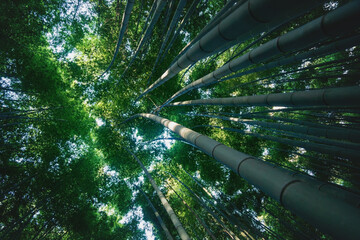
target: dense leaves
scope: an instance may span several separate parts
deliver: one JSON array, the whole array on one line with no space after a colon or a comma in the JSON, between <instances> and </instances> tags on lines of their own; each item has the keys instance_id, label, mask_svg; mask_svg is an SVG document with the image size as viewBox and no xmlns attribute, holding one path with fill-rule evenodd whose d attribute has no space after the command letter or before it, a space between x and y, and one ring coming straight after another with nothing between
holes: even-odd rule
<instances>
[{"instance_id":1,"label":"dense leaves","mask_svg":"<svg viewBox=\"0 0 360 240\"><path fill-rule=\"evenodd\" d=\"M297 132L288 132L239 121L228 121L224 117L292 125L315 126L359 130L359 107L316 108L308 107L293 109L261 107L193 106L159 108L169 97L182 88L222 66L230 60L280 35L290 31L348 2L346 1L329 1L305 14L264 34L246 40L200 61L184 70L137 102L134 101L145 89L165 72L184 47L207 25L228 1L200 0L180 31L179 27L187 13L193 6L193 1L187 1L174 28L169 27L179 1L168 1L148 37L142 39L151 21L157 1L135 1L125 33L117 55L111 68L103 76L113 57L127 1L61 0L36 1L32 0L3 0L0 4L0 129L1 133L0 146L0 239L166 239L165 235L148 201L138 190L144 191L157 210L173 237L177 235L176 230L141 168L126 149L131 149L144 164L167 199L187 232L193 239L230 239L310 239L331 238L293 214L230 170L160 125L148 119L131 117L138 113L153 112L193 129L239 151L252 155L285 168L345 187L357 194L360 190L359 163L354 159L301 148L301 142L316 144L319 139L305 137ZM232 77L216 84L193 90L179 97L176 101L289 92L313 89L359 85L359 51L356 43L351 48L323 56L317 56L270 69ZM359 32L352 32L347 35L331 38L301 50L272 58L268 62L300 54L354 35ZM359 142L339 141L334 143L358 151ZM258 63L241 71L250 71L263 65ZM295 145L286 144L283 139L297 141ZM167 29L172 29L165 43L164 38ZM158 56L160 49L166 49L162 56Z\"/></svg>"}]
</instances>

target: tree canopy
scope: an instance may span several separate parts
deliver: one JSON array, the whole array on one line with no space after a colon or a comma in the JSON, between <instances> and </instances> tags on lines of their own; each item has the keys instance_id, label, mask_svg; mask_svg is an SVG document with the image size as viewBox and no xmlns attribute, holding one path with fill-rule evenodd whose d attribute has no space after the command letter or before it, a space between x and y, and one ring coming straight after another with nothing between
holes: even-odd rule
<instances>
[{"instance_id":1,"label":"tree canopy","mask_svg":"<svg viewBox=\"0 0 360 240\"><path fill-rule=\"evenodd\" d=\"M282 171L287 171L294 176L304 176L304 182L313 184L318 190L358 209L360 205L360 92L359 81L360 5L358 0L293 1L213 0L98 0L1 0L0 5L0 133L0 239L172 239L268 239L333 239L338 237L295 211L282 200L286 186L281 189L280 201L250 179L244 178L240 170L232 170L215 156L215 144L209 153L197 140L199 136L207 137ZM170 120L197 132L196 139L190 140L168 127ZM271 173L253 169L264 180ZM153 121L156 116L163 117L161 124ZM144 113L150 113L152 117L145 117Z\"/></svg>"}]
</instances>

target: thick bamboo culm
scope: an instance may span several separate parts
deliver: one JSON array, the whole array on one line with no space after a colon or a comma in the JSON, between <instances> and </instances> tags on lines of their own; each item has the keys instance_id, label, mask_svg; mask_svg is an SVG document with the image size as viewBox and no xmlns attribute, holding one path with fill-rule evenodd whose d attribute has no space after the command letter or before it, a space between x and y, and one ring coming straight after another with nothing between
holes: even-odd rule
<instances>
[{"instance_id":1,"label":"thick bamboo culm","mask_svg":"<svg viewBox=\"0 0 360 240\"><path fill-rule=\"evenodd\" d=\"M320 58L327 55L331 54L359 45L360 41L360 35L356 35L354 36L348 37L320 47L311 49L305 52L300 53L287 57L282 57L273 61L271 61L265 64L262 64L251 69L246 71L240 72L218 80L220 82L254 73L272 69L277 67L289 65L301 62L302 60L311 58L312 60ZM339 60L331 61L319 64L316 64L316 66L309 66L312 68L318 67L322 67L334 63L344 62L345 59ZM192 90L196 88L207 86L218 82L211 82L212 83L202 84L191 88L188 90ZM296 70L292 70L289 72L297 72L302 71L309 68L308 66L304 68L300 68ZM349 58L349 62L353 59ZM231 89L233 90L237 88Z\"/></svg>"},{"instance_id":2,"label":"thick bamboo culm","mask_svg":"<svg viewBox=\"0 0 360 240\"><path fill-rule=\"evenodd\" d=\"M166 106L178 106L201 105L209 105L232 106L267 106L271 107L276 106L290 107L307 106L360 106L360 86L353 86L351 87L330 88L314 90L290 92L288 93L275 93L262 95L244 96L239 97L219 98L192 100L171 103Z\"/></svg>"},{"instance_id":3,"label":"thick bamboo culm","mask_svg":"<svg viewBox=\"0 0 360 240\"><path fill-rule=\"evenodd\" d=\"M159 109L161 109L169 103L175 99L186 93L195 89L205 87L217 83L236 78L250 74L272 69L276 67L292 64L300 61L304 59L313 58L319 58L326 55L341 51L354 46L358 45L360 42L360 34L355 36L349 37L321 47L314 49L295 55L288 57L284 57L277 60L259 66L246 71L241 72L231 75L228 77L222 78L215 81L198 83L197 80L190 84L186 86L182 89L177 92L160 106ZM237 87L233 89L232 90L236 89ZM202 80L203 78L199 79Z\"/></svg>"},{"instance_id":4,"label":"thick bamboo culm","mask_svg":"<svg viewBox=\"0 0 360 240\"><path fill-rule=\"evenodd\" d=\"M262 32L272 28L284 22L295 15L305 12L325 1L304 0L300 1L294 0L250 0L242 4L228 16L225 18L211 30L200 39L181 57L158 79L143 92L138 98L138 100L148 93L164 83L170 79L182 70L201 59L216 53L225 45L235 41L245 40Z\"/></svg>"},{"instance_id":5,"label":"thick bamboo culm","mask_svg":"<svg viewBox=\"0 0 360 240\"><path fill-rule=\"evenodd\" d=\"M163 104L166 104L190 90L209 85L230 74L255 64L262 63L280 54L292 52L300 50L331 37L342 35L346 33L352 32L360 26L359 16L360 6L360 1L354 1L310 22L296 29L274 39L269 41L264 44L233 60L214 71L188 85L176 93L168 100ZM351 24L346 24L347 22L351 22Z\"/></svg>"},{"instance_id":6,"label":"thick bamboo culm","mask_svg":"<svg viewBox=\"0 0 360 240\"><path fill-rule=\"evenodd\" d=\"M198 35L187 44L174 59L171 64L171 65L174 63L187 52L187 50L191 48L194 44L195 43L205 35L218 24L225 18L229 15L236 9L243 4L247 0L239 0L241 1L235 0L229 0L224 6L208 24L198 33Z\"/></svg>"},{"instance_id":7,"label":"thick bamboo culm","mask_svg":"<svg viewBox=\"0 0 360 240\"><path fill-rule=\"evenodd\" d=\"M343 239L360 239L360 233L360 200L359 196L349 192L332 184L321 182L301 174L292 172L233 149L222 144L210 138L169 120L155 115L142 113L138 115L152 120L163 125L196 146L205 153L213 157L221 163L225 165L249 182L257 187L265 193L282 204L286 208L303 218L324 232L332 235L336 238Z\"/></svg>"}]
</instances>

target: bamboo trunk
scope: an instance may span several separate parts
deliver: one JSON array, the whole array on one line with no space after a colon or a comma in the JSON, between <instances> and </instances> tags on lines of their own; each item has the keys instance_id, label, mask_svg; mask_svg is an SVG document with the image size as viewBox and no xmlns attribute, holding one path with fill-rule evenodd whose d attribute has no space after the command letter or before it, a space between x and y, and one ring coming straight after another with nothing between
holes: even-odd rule
<instances>
[{"instance_id":1,"label":"bamboo trunk","mask_svg":"<svg viewBox=\"0 0 360 240\"><path fill-rule=\"evenodd\" d=\"M109 65L105 71L99 76L99 79L110 69L115 61L117 55L125 32L128 24L131 12L135 2L135 0L128 0L126 5L122 20L121 25L120 32L119 34L117 43L113 58L112 59Z\"/></svg>"},{"instance_id":2,"label":"bamboo trunk","mask_svg":"<svg viewBox=\"0 0 360 240\"><path fill-rule=\"evenodd\" d=\"M144 5L144 0L141 0L140 4L139 2L140 6L140 11L139 9L138 14L136 20L136 27L134 33L134 38L137 38L137 34L139 25L142 12Z\"/></svg>"},{"instance_id":3,"label":"bamboo trunk","mask_svg":"<svg viewBox=\"0 0 360 240\"><path fill-rule=\"evenodd\" d=\"M229 215L225 208L221 208L225 211L224 212L217 207L214 203L207 198L205 198L208 203L215 209L215 212L219 213L222 217L232 224L235 228L237 228L243 237L247 237L247 238L251 239L251 237L247 232L242 229L238 223L233 217ZM206 204L204 200L197 195L196 195L198 198L202 200L204 204ZM209 195L211 197L213 196L206 191ZM233 233L229 230L226 230L231 233ZM220 202L220 207L222 207L221 203ZM185 184L184 185L185 187Z\"/></svg>"},{"instance_id":4,"label":"bamboo trunk","mask_svg":"<svg viewBox=\"0 0 360 240\"><path fill-rule=\"evenodd\" d=\"M150 200L143 190L141 188L137 187L137 188L142 194L146 199L148 203L154 212L155 215L159 222L159 223L164 231L166 236L168 240L172 240L173 239L168 229L164 223L160 215Z\"/></svg>"},{"instance_id":5,"label":"bamboo trunk","mask_svg":"<svg viewBox=\"0 0 360 240\"><path fill-rule=\"evenodd\" d=\"M250 239L254 239L249 232L250 232L250 230L247 225L244 228L244 224L239 221L236 217L231 215L231 214L223 204L215 198L211 192L210 192L199 182L190 174L183 168L179 167L201 188L212 200L216 201L222 210L227 215L227 219L232 222L232 224L236 226L241 232L243 231L246 236ZM245 229L241 229L239 228L240 226ZM214 203L210 203L213 205L214 207ZM258 238L258 233L256 233L256 234Z\"/></svg>"},{"instance_id":6,"label":"bamboo trunk","mask_svg":"<svg viewBox=\"0 0 360 240\"><path fill-rule=\"evenodd\" d=\"M136 155L127 149L126 149L136 160L141 167L148 178L151 184L157 193L157 194L170 218L175 227L178 232L181 239L185 240L190 240L190 238L186 231L177 217L175 213L170 205L161 191L158 187L154 180L151 176L150 174L142 163L136 156Z\"/></svg>"},{"instance_id":7,"label":"bamboo trunk","mask_svg":"<svg viewBox=\"0 0 360 240\"><path fill-rule=\"evenodd\" d=\"M180 1L177 7L174 15L170 23L170 25L163 40L162 44L159 51L153 67L149 79L148 77L148 82L147 86L148 86L152 76L161 57L165 48L167 42L175 28L182 11L186 4L187 0L180 0Z\"/></svg>"},{"instance_id":8,"label":"bamboo trunk","mask_svg":"<svg viewBox=\"0 0 360 240\"><path fill-rule=\"evenodd\" d=\"M206 210L216 221L223 229L226 233L234 239L239 240L240 240L230 229L226 227L225 223L217 216L215 212L210 209L203 200L183 182L171 173L169 172L167 172L170 176L176 180L188 190L191 194L190 196L198 202L202 207L206 209Z\"/></svg>"},{"instance_id":9,"label":"bamboo trunk","mask_svg":"<svg viewBox=\"0 0 360 240\"><path fill-rule=\"evenodd\" d=\"M140 41L138 46L133 57L131 59L128 65L122 74L120 78L120 81L122 78L126 73L129 68L130 68L140 52L140 51L142 47L150 36L156 24L167 1L163 0L158 0L156 8L152 19L143 36Z\"/></svg>"},{"instance_id":10,"label":"bamboo trunk","mask_svg":"<svg viewBox=\"0 0 360 240\"><path fill-rule=\"evenodd\" d=\"M217 81L213 81L205 83L198 84L196 81L188 85L176 93L170 98L163 103L160 107L160 109L175 99L184 94L195 89L208 86L217 83L229 80L234 78L238 78L246 75L272 69L280 66L292 64L308 58L317 58L352 47L358 45L360 40L360 36L356 36L354 37L348 38L328 45L299 54L288 57L282 58L278 60L267 63L246 71L235 74L222 79L218 79ZM329 63L323 63L308 67L306 67L301 69L293 70L283 73L275 75L285 75L289 73L295 72L302 71L306 69L318 67L328 64ZM331 63L336 63L340 60L334 60L336 61L331 61ZM260 80L256 80L252 82L256 82Z\"/></svg>"},{"instance_id":11,"label":"bamboo trunk","mask_svg":"<svg viewBox=\"0 0 360 240\"><path fill-rule=\"evenodd\" d=\"M285 21L292 16L307 11L323 1L318 1L304 0L300 2L293 0L256 0L258 1L250 0L243 4L242 4L234 11L206 34L198 41L181 57L157 80L140 95L137 100L164 83L170 79L182 70L201 59L221 51L223 46L228 45L229 48L232 41L234 45L236 41L245 40L262 32L272 28Z\"/></svg>"},{"instance_id":12,"label":"bamboo trunk","mask_svg":"<svg viewBox=\"0 0 360 240\"><path fill-rule=\"evenodd\" d=\"M188 43L180 52L175 58L172 62L171 65L173 64L181 57L199 40L224 19L245 2L247 1L245 0L238 0L240 1L234 0L229 0L225 5L215 16L197 35L197 36Z\"/></svg>"},{"instance_id":13,"label":"bamboo trunk","mask_svg":"<svg viewBox=\"0 0 360 240\"><path fill-rule=\"evenodd\" d=\"M179 27L176 30L174 34L165 49L159 61L161 64L163 57L164 59L164 55L167 54L168 50L170 49L182 30L189 19L194 12L196 8L196 7L200 1L201 0L194 0L189 8L188 12L186 14L181 22Z\"/></svg>"},{"instance_id":14,"label":"bamboo trunk","mask_svg":"<svg viewBox=\"0 0 360 240\"><path fill-rule=\"evenodd\" d=\"M250 183L254 185L271 197L278 201L286 208L305 219L310 223L314 225L324 232L341 239L356 239L360 238L360 211L358 207L360 203L360 197L334 185L318 181L308 177L279 167L233 149L183 126L164 118L151 114L145 114L143 113L138 115L150 119L163 125L198 147L203 151L231 169Z\"/></svg>"},{"instance_id":15,"label":"bamboo trunk","mask_svg":"<svg viewBox=\"0 0 360 240\"><path fill-rule=\"evenodd\" d=\"M315 151L321 153L343 157L349 159L358 161L360 157L360 151L356 150L353 150L335 146L331 146L323 144L310 142L306 142L300 141L284 138L267 135L245 131L238 129L231 128L219 126L209 125L198 125L193 128L204 127L218 128L220 129L235 132L252 136L260 138L285 144L297 147L301 147L309 151Z\"/></svg>"},{"instance_id":16,"label":"bamboo trunk","mask_svg":"<svg viewBox=\"0 0 360 240\"><path fill-rule=\"evenodd\" d=\"M168 182L167 185L183 203L192 213L196 218L198 221L204 228L207 233L211 238L211 239L216 240L216 238L211 231L205 222L205 221L200 218L193 208L190 207L187 203L175 190Z\"/></svg>"},{"instance_id":17,"label":"bamboo trunk","mask_svg":"<svg viewBox=\"0 0 360 240\"><path fill-rule=\"evenodd\" d=\"M330 145L332 145L355 150L360 150L360 145L358 144L328 139L327 133L329 132L332 133L331 129L312 127L303 126L295 124L285 124L269 122L259 121L253 120L243 119L232 117L219 116L215 115L199 114L195 114L192 116L197 116L215 118L221 119L223 120L237 122L252 125L260 126L264 128L269 128L289 132L297 134L293 136ZM343 129L341 130L345 131L348 129ZM307 136L311 134L313 136ZM347 131L351 132L352 130ZM298 122L301 123L301 121Z\"/></svg>"},{"instance_id":18,"label":"bamboo trunk","mask_svg":"<svg viewBox=\"0 0 360 240\"><path fill-rule=\"evenodd\" d=\"M141 37L144 34L147 28L148 23L156 8L157 4L157 0L153 0L153 3L151 7L148 15L145 21L143 29L140 35ZM137 26L139 23L138 21ZM141 38L140 39L141 41Z\"/></svg>"},{"instance_id":19,"label":"bamboo trunk","mask_svg":"<svg viewBox=\"0 0 360 240\"><path fill-rule=\"evenodd\" d=\"M170 98L172 100L188 91L189 89L193 89L212 84L216 82L223 77L255 64L263 63L277 55L291 52L295 52L332 37L341 35L356 30L360 25L359 17L360 5L360 1L353 1L348 4L310 22L296 29L267 42L252 50L238 58L233 60L214 71L188 85L176 93ZM351 24L347 24L347 22L351 22Z\"/></svg>"},{"instance_id":20,"label":"bamboo trunk","mask_svg":"<svg viewBox=\"0 0 360 240\"><path fill-rule=\"evenodd\" d=\"M285 93L278 93L262 95L247 96L224 98L202 99L177 102L166 105L169 106L176 106L199 105L208 105L231 106L246 106L250 107L255 106L267 106L271 107L276 106L292 107L307 106L360 106L360 86L353 86L351 87L345 87L321 89L317 90L300 91Z\"/></svg>"}]
</instances>

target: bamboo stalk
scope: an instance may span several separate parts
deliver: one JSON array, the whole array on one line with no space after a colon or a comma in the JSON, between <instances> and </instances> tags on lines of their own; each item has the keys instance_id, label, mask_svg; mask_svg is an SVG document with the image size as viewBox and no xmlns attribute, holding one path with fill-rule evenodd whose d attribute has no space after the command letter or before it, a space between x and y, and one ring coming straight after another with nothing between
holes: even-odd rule
<instances>
[{"instance_id":1,"label":"bamboo stalk","mask_svg":"<svg viewBox=\"0 0 360 240\"><path fill-rule=\"evenodd\" d=\"M190 240L190 238L186 231L177 217L175 213L170 205L161 191L158 187L154 180L151 176L150 174L142 163L137 157L136 155L126 148L125 148L135 159L141 167L144 172L148 178L151 184L156 192L171 220L179 234L180 238L184 240Z\"/></svg>"},{"instance_id":2,"label":"bamboo stalk","mask_svg":"<svg viewBox=\"0 0 360 240\"><path fill-rule=\"evenodd\" d=\"M358 239L360 236L360 229L356 226L360 226L360 209L359 211L360 200L359 196L353 194L332 184L321 182L308 177L279 167L233 149L222 144L210 138L169 120L155 115L142 113L138 115L150 119L163 125L198 147L205 153L213 157L252 184L279 202L294 213L302 217L323 231L341 239Z\"/></svg>"},{"instance_id":3,"label":"bamboo stalk","mask_svg":"<svg viewBox=\"0 0 360 240\"><path fill-rule=\"evenodd\" d=\"M237 9L224 19L200 39L181 57L158 79L151 85L138 97L136 101L170 79L182 70L201 59L222 50L223 46L228 45L230 48L236 41L245 40L262 32L272 28L285 21L295 14L299 14L308 10L319 4L321 1L302 0L301 2L293 0L279 0L275 1L271 0L260 0L256 1L250 0L245 3L237 7Z\"/></svg>"}]
</instances>

